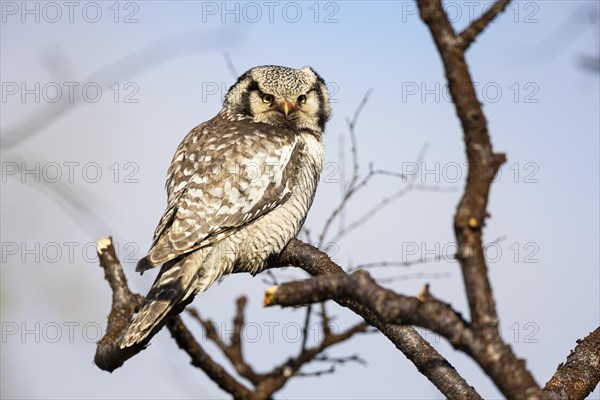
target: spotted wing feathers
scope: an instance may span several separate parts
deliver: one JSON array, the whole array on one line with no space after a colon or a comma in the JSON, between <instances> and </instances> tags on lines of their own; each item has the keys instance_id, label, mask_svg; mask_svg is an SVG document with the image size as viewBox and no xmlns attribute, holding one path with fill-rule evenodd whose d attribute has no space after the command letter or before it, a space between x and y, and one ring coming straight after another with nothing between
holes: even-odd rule
<instances>
[{"instance_id":1,"label":"spotted wing feathers","mask_svg":"<svg viewBox=\"0 0 600 400\"><path fill-rule=\"evenodd\" d=\"M138 263L137 271L141 271L166 262L201 247L209 246L233 233L237 229L267 213L282 204L291 194L290 175L294 173L294 157L298 157L297 139L291 132L260 123L251 122L247 120L230 120L220 114L212 120L198 126L188 134L179 147L170 166L167 187L169 197L168 206L156 230L152 247L148 255Z\"/></svg>"}]
</instances>

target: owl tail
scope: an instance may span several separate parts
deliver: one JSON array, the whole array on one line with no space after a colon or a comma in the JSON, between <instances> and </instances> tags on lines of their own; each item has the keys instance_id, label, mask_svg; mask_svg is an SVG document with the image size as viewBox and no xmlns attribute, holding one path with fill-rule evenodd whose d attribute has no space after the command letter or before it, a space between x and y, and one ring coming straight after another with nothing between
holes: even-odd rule
<instances>
[{"instance_id":1,"label":"owl tail","mask_svg":"<svg viewBox=\"0 0 600 400\"><path fill-rule=\"evenodd\" d=\"M173 308L192 299L194 294L200 291L206 290L212 281L207 286L204 277L203 264L205 253L202 249L188 255L184 258L174 263L168 263L164 265L149 292L141 309L129 325L120 344L120 348L131 347L151 337L163 327L166 321L166 317ZM203 282L205 287L200 287Z\"/></svg>"}]
</instances>

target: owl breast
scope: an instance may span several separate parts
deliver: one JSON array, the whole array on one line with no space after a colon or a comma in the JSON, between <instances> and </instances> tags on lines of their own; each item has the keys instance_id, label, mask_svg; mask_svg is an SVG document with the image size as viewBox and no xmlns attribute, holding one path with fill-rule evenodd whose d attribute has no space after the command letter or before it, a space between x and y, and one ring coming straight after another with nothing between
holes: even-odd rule
<instances>
[{"instance_id":1,"label":"owl breast","mask_svg":"<svg viewBox=\"0 0 600 400\"><path fill-rule=\"evenodd\" d=\"M238 247L236 270L255 274L261 271L264 267L265 262L270 255L279 253L291 239L295 237L302 226L313 200L323 164L324 156L323 142L321 138L309 133L300 133L298 145L302 147L293 170L291 194L283 204L267 214L249 224L246 228L235 233L231 239Z\"/></svg>"}]
</instances>

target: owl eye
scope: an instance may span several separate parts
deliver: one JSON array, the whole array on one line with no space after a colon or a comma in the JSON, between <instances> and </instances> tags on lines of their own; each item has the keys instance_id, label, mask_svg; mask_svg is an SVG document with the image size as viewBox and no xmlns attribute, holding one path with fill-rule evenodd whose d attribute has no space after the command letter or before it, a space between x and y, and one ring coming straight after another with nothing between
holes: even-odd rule
<instances>
[{"instance_id":1,"label":"owl eye","mask_svg":"<svg viewBox=\"0 0 600 400\"><path fill-rule=\"evenodd\" d=\"M306 95L300 95L297 100L299 104L305 104L307 99Z\"/></svg>"},{"instance_id":2,"label":"owl eye","mask_svg":"<svg viewBox=\"0 0 600 400\"><path fill-rule=\"evenodd\" d=\"M269 94L263 94L261 95L263 103L270 104L274 101L274 96Z\"/></svg>"}]
</instances>

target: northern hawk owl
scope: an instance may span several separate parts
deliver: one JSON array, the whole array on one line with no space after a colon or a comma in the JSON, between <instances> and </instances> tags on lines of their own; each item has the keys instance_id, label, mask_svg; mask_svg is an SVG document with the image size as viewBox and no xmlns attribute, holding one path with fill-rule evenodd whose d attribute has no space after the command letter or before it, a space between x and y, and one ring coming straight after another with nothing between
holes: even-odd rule
<instances>
[{"instance_id":1,"label":"northern hawk owl","mask_svg":"<svg viewBox=\"0 0 600 400\"><path fill-rule=\"evenodd\" d=\"M241 75L225 96L222 110L214 117L191 130L178 147L168 170L166 185L168 205L154 233L152 246L147 256L139 261L136 270L141 272L158 265L162 267L139 312L130 324L120 344L124 348L143 342L163 326L168 313L180 310L193 299L194 295L205 290L216 280L227 274L240 271L255 274L261 271L270 255L279 253L298 232L312 203L322 167L324 155L322 133L330 115L329 97L324 80L310 67L298 69L276 66L261 66L253 68Z\"/></svg>"}]
</instances>

